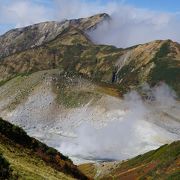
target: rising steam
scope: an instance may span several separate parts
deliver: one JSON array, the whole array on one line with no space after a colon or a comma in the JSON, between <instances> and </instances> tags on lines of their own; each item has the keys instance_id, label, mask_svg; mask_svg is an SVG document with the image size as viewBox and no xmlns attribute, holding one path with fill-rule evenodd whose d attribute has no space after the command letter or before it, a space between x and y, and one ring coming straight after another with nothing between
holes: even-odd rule
<instances>
[{"instance_id":1,"label":"rising steam","mask_svg":"<svg viewBox=\"0 0 180 180\"><path fill-rule=\"evenodd\" d=\"M74 133L77 137L73 139L65 139L60 142L60 146L57 146L58 149L64 153L73 157L80 157L84 159L99 160L109 160L113 159L120 160L129 158L152 149L156 148L165 143L172 141L178 137L175 133L172 133L162 127L156 125L150 120L156 117L150 109L149 111L146 103L142 100L140 96L137 92L133 91L125 95L122 105L123 108L119 108L117 118L112 121L110 116L109 121L104 127L96 129L90 122L85 122L81 124L78 128L74 129ZM171 108L175 105L174 93L167 85L163 84L160 86L158 86L152 89L151 90L155 98L154 103L160 104L166 107ZM97 121L101 119L101 117L97 117Z\"/></svg>"}]
</instances>

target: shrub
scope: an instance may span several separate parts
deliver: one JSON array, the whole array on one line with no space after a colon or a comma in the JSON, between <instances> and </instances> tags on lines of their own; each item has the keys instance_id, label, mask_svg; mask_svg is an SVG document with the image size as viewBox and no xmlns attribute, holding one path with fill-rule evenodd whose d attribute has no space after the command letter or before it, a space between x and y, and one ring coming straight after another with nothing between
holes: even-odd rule
<instances>
[{"instance_id":1,"label":"shrub","mask_svg":"<svg viewBox=\"0 0 180 180\"><path fill-rule=\"evenodd\" d=\"M5 159L1 153L0 154L0 179L9 179L11 172L10 166L9 162Z\"/></svg>"}]
</instances>

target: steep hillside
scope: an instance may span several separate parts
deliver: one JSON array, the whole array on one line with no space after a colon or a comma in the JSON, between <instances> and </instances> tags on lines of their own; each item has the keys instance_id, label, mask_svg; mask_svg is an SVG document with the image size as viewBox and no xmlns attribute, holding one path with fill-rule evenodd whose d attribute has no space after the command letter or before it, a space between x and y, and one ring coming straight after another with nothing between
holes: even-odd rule
<instances>
[{"instance_id":1,"label":"steep hillside","mask_svg":"<svg viewBox=\"0 0 180 180\"><path fill-rule=\"evenodd\" d=\"M109 15L105 14L100 14L86 18L77 19L71 20L66 20L62 22L54 22L56 21L49 22L45 22L25 27L26 28L20 28L11 30L4 34L4 35L0 36L0 58L11 55L11 54L35 47L54 39L58 35L66 28L70 26L78 27L81 30L86 31L95 28L100 23L110 18Z\"/></svg>"},{"instance_id":2,"label":"steep hillside","mask_svg":"<svg viewBox=\"0 0 180 180\"><path fill-rule=\"evenodd\" d=\"M98 179L120 179L124 180L131 179L165 179L169 180L173 179L175 180L180 178L180 143L178 140L177 142L173 142L172 144L162 146L156 150L154 150L138 156L134 158L121 163L116 162L110 163L103 163L99 165L94 164L88 164L80 165L79 168L80 169L85 173L91 177L93 176L93 178Z\"/></svg>"},{"instance_id":3,"label":"steep hillside","mask_svg":"<svg viewBox=\"0 0 180 180\"><path fill-rule=\"evenodd\" d=\"M77 168L68 157L64 156L56 150L47 146L39 141L35 139L30 137L20 128L5 121L0 118L0 151L3 155L0 156L0 161L2 162L1 166L0 179L4 176L12 176L16 179L44 179L45 177L49 179L74 179L72 178L81 179L87 179ZM10 168L9 166L10 163Z\"/></svg>"},{"instance_id":4,"label":"steep hillside","mask_svg":"<svg viewBox=\"0 0 180 180\"><path fill-rule=\"evenodd\" d=\"M65 28L64 32L55 39L48 43L37 48L33 48L13 55L5 58L0 61L0 65L1 81L5 81L10 78L19 74L29 73L41 70L51 69L58 68L66 72L76 73L82 74L87 77L97 80L103 80L111 82L112 77L113 65L122 53L121 50L111 46L97 46L92 44L91 42L82 31L73 27L70 27L66 29Z\"/></svg>"},{"instance_id":5,"label":"steep hillside","mask_svg":"<svg viewBox=\"0 0 180 180\"><path fill-rule=\"evenodd\" d=\"M180 90L180 86L179 82L180 76L180 45L169 40L165 41L155 41L145 44L125 49L119 49L112 46L98 45L93 44L87 35L82 31L80 29L73 26L69 26L62 31L56 38L38 47L29 49L26 50L1 59L0 64L0 71L1 75L0 79L2 84L13 77L22 74L26 74L42 70L58 68L62 71L71 73L72 74L80 74L87 78L89 78L94 81L103 82L116 85L121 93L122 94L132 89L136 89L143 85L146 82L153 86L161 82L165 82L174 89L179 96Z\"/></svg>"},{"instance_id":6,"label":"steep hillside","mask_svg":"<svg viewBox=\"0 0 180 180\"><path fill-rule=\"evenodd\" d=\"M180 76L180 44L171 41L170 39L166 41L156 41L141 45L135 46L137 47L132 48L121 58L117 64L117 82L125 89L129 89L132 87L136 87L146 82L153 86L159 82L165 82L169 85L174 88L179 96L180 90L180 86L179 82Z\"/></svg>"}]
</instances>

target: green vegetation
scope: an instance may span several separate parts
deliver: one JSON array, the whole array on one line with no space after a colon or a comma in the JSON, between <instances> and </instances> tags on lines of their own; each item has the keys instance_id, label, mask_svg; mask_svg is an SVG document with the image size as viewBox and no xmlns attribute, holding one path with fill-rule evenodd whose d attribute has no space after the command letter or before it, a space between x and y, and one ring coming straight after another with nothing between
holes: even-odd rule
<instances>
[{"instance_id":1,"label":"green vegetation","mask_svg":"<svg viewBox=\"0 0 180 180\"><path fill-rule=\"evenodd\" d=\"M94 164L93 166L91 163L87 164L89 163L85 164L82 164L78 166L78 170L79 169L90 178L94 178L96 176L97 170Z\"/></svg>"},{"instance_id":2,"label":"green vegetation","mask_svg":"<svg viewBox=\"0 0 180 180\"><path fill-rule=\"evenodd\" d=\"M102 80L110 83L111 81L113 68L115 61L119 58L122 53L122 49L118 49L112 46L94 45L91 42L84 34L84 33L75 28L66 29L66 33L59 36L55 39L41 46L16 53L1 60L0 67L1 76L2 80L6 80L10 78L14 77L15 74L24 73L34 72L42 70L52 69L56 68L60 68L67 72L72 72L81 74L86 77L101 81ZM78 38L78 44L77 41L77 36Z\"/></svg>"},{"instance_id":3,"label":"green vegetation","mask_svg":"<svg viewBox=\"0 0 180 180\"><path fill-rule=\"evenodd\" d=\"M163 42L158 42L159 44L154 45L154 49L151 54L147 48L147 50L145 49L149 46L144 45L144 48L142 48L142 54L138 54L130 55L135 58L133 60L133 58L128 62L124 65L118 73L117 76L120 81L120 85L119 89L124 93L130 90L131 89L135 89L139 86L140 86L146 82L147 82L151 85L149 86L154 86L160 82L164 82L170 86L176 91L179 96L180 94L180 81L179 83L180 75L180 59L177 58L178 53L177 48L173 42L169 41L161 41ZM137 53L141 53L137 46ZM134 49L134 53L136 53L135 51Z\"/></svg>"},{"instance_id":4,"label":"green vegetation","mask_svg":"<svg viewBox=\"0 0 180 180\"><path fill-rule=\"evenodd\" d=\"M29 72L25 72L23 73L15 74L15 75L9 78L8 78L5 80L0 81L0 86L4 85L5 84L12 79L18 77L22 77L27 76L31 74L30 72L28 73Z\"/></svg>"},{"instance_id":5,"label":"green vegetation","mask_svg":"<svg viewBox=\"0 0 180 180\"><path fill-rule=\"evenodd\" d=\"M53 90L57 95L56 99L57 103L67 108L75 108L80 107L84 105L101 97L100 93L94 90L94 84L90 82L85 79L80 77L79 75L63 74L59 76L56 76L57 79L53 81Z\"/></svg>"},{"instance_id":6,"label":"green vegetation","mask_svg":"<svg viewBox=\"0 0 180 180\"><path fill-rule=\"evenodd\" d=\"M155 58L162 58L167 56L168 54L169 52L170 54L170 41L165 41L162 45L159 50L156 54Z\"/></svg>"},{"instance_id":7,"label":"green vegetation","mask_svg":"<svg viewBox=\"0 0 180 180\"><path fill-rule=\"evenodd\" d=\"M180 140L169 145L165 145L157 149L138 156L125 162L119 164L119 166L113 170L110 174L104 177L101 178L104 179L111 179L110 177L118 178L122 179L126 177L127 178L129 177L137 179L176 179L180 178L180 168L178 164L180 163Z\"/></svg>"},{"instance_id":8,"label":"green vegetation","mask_svg":"<svg viewBox=\"0 0 180 180\"><path fill-rule=\"evenodd\" d=\"M37 140L28 136L24 130L1 119L0 120L0 150L4 156L9 162L12 167L13 173L14 176L18 176L18 179L42 179L47 175L51 177L60 175L66 179L69 179L65 175L79 179L87 179L77 168L72 162L69 158L63 155L53 148L49 147ZM52 179L58 179L57 177ZM5 165L8 166L8 164Z\"/></svg>"},{"instance_id":9,"label":"green vegetation","mask_svg":"<svg viewBox=\"0 0 180 180\"><path fill-rule=\"evenodd\" d=\"M169 176L164 179L168 180L179 180L180 176L180 170L178 171L173 173L169 175L167 175Z\"/></svg>"},{"instance_id":10,"label":"green vegetation","mask_svg":"<svg viewBox=\"0 0 180 180\"><path fill-rule=\"evenodd\" d=\"M42 78L41 77L40 75L39 77L35 74L30 75L25 74L21 75L17 75L16 77L12 78L5 83L1 88L2 88L1 91L0 100L8 98L13 95L15 95L14 96L9 103L8 102L6 109L7 107L10 111L11 110L15 109L17 105L21 103L24 99L26 99L35 86L39 83ZM41 74L40 72L39 74Z\"/></svg>"},{"instance_id":11,"label":"green vegetation","mask_svg":"<svg viewBox=\"0 0 180 180\"><path fill-rule=\"evenodd\" d=\"M141 155L139 155L136 157L119 163L111 164L108 163L97 166L96 164L91 164L93 163L79 165L79 169L83 172L88 176L92 178L99 179L107 180L116 179L136 179L143 180L150 179L154 180L159 179L159 180L163 179L168 180L179 180L180 176L180 141L176 141L171 144L167 145L164 145L159 148L155 150L153 150Z\"/></svg>"},{"instance_id":12,"label":"green vegetation","mask_svg":"<svg viewBox=\"0 0 180 180\"><path fill-rule=\"evenodd\" d=\"M135 88L147 81L152 86L163 80L172 87L176 92L180 93L180 85L178 81L180 77L179 64L179 60L174 57L177 52L175 48L179 47L170 41L159 41L133 47L130 49L119 49L113 46L99 45L94 45L82 31L76 28L70 27L64 30L61 34L54 39L38 47L26 50L12 55L1 60L0 67L0 71L2 80L1 83L4 84L9 79L13 77L17 74L30 73L45 70L58 68L68 73L77 74L81 75L86 78L89 78L96 82L105 82L110 84L112 83L113 73L117 73L117 80L113 83L118 85L121 92L125 93L129 90ZM116 62L120 57L129 51L132 51L130 58L123 66L119 72L118 69ZM67 106L71 107L75 100L70 97L74 97L76 93L71 92L70 95L62 94L64 101L71 99L73 100ZM81 97L81 93L78 91L77 97ZM149 53L149 46L153 50Z\"/></svg>"},{"instance_id":13,"label":"green vegetation","mask_svg":"<svg viewBox=\"0 0 180 180\"><path fill-rule=\"evenodd\" d=\"M121 70L117 75L117 78L122 81L121 82L119 88L120 91L124 93L123 94L128 92L129 90L134 88L138 86L140 84L141 80L139 76L139 69L135 69L136 65L134 61L132 61L128 64L123 66Z\"/></svg>"},{"instance_id":14,"label":"green vegetation","mask_svg":"<svg viewBox=\"0 0 180 180\"><path fill-rule=\"evenodd\" d=\"M151 70L148 82L153 86L158 82L160 82L162 81L168 84L169 85L177 92L178 96L180 96L180 80L179 82L180 76L180 65L179 60L173 59L173 57L167 57L168 53L170 53L170 46L169 41L168 41L164 43L156 54L156 55L153 60L154 64L155 62L155 67Z\"/></svg>"},{"instance_id":15,"label":"green vegetation","mask_svg":"<svg viewBox=\"0 0 180 180\"><path fill-rule=\"evenodd\" d=\"M169 85L180 95L180 86L179 82L180 76L180 68L179 64L180 52L179 44L169 40L165 41L156 41L142 45L134 46L130 48L124 49L117 48L113 46L101 45L94 45L83 31L77 27L69 26L62 31L57 37L45 43L40 46L22 51L1 59L0 64L1 81L0 85L4 85L8 80L19 74L30 73L44 70L48 70L57 68L69 73L82 75L84 78L88 78L96 82L105 82L112 85L112 82L114 73L117 75L116 79L113 83L118 85L120 90L124 95L128 90L136 88L146 82L153 86L162 81L166 82ZM127 60L125 57L125 64L122 64L121 70L118 70L119 66L117 62L122 55L126 55L130 54ZM72 91L69 95L63 94L65 102L71 98L72 102L67 106L71 107L75 100L72 99L75 96ZM81 93L79 91L77 97L81 97ZM31 35L27 34L27 39L29 39Z\"/></svg>"},{"instance_id":16,"label":"green vegetation","mask_svg":"<svg viewBox=\"0 0 180 180\"><path fill-rule=\"evenodd\" d=\"M94 94L91 92L75 91L61 91L58 95L57 100L59 103L68 108L74 108L87 104L92 98L93 100Z\"/></svg>"},{"instance_id":17,"label":"green vegetation","mask_svg":"<svg viewBox=\"0 0 180 180\"><path fill-rule=\"evenodd\" d=\"M1 153L0 154L0 179L9 179L11 176L11 170L9 162L5 159Z\"/></svg>"}]
</instances>

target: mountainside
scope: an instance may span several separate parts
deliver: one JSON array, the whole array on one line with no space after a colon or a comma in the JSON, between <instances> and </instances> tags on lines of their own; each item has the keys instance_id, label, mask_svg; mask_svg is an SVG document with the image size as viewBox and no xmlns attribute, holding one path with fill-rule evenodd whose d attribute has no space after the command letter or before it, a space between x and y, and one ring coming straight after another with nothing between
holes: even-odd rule
<instances>
[{"instance_id":1,"label":"mountainside","mask_svg":"<svg viewBox=\"0 0 180 180\"><path fill-rule=\"evenodd\" d=\"M139 45L133 48L120 60L119 61L120 66L117 71L117 83L118 83L125 88L129 89L129 87L133 86L135 87L146 82L153 86L160 82L165 82L174 89L179 96L180 90L180 86L179 82L180 76L180 44L173 42L170 39L165 41L156 41L141 45Z\"/></svg>"},{"instance_id":2,"label":"mountainside","mask_svg":"<svg viewBox=\"0 0 180 180\"><path fill-rule=\"evenodd\" d=\"M88 164L80 165L79 168L80 169L86 173L91 177L97 179L119 179L123 180L132 179L160 179L175 180L180 178L180 141L176 141L178 142L173 142L172 144L161 146L161 147L157 149L138 156L132 159L120 163L116 162L108 163L103 163L99 165L93 164Z\"/></svg>"},{"instance_id":3,"label":"mountainside","mask_svg":"<svg viewBox=\"0 0 180 180\"><path fill-rule=\"evenodd\" d=\"M111 78L113 69L113 65L120 55L122 51L115 48L116 47L106 46L101 46L93 45L86 35L80 30L73 27L69 27L62 32L57 38L44 45L34 48L9 56L5 58L1 59L0 64L1 80L4 81L18 74L25 73L30 73L35 72L41 70L45 70L49 69L58 68L65 72L76 73L76 72L84 75L90 78L93 78L99 80L103 80L111 82Z\"/></svg>"},{"instance_id":4,"label":"mountainside","mask_svg":"<svg viewBox=\"0 0 180 180\"><path fill-rule=\"evenodd\" d=\"M6 176L10 179L43 179L47 177L50 179L87 179L86 176L81 173L68 157L64 156L56 150L47 146L39 141L35 139L30 137L20 128L5 121L0 118L0 152L2 153L0 157L0 161L2 164L0 175L0 179ZM4 168L4 173L3 171Z\"/></svg>"},{"instance_id":5,"label":"mountainside","mask_svg":"<svg viewBox=\"0 0 180 180\"><path fill-rule=\"evenodd\" d=\"M30 48L35 47L54 39L57 35L61 34L62 31L70 26L78 27L78 29L85 31L87 31L94 28L103 21L105 20L109 20L110 19L109 15L105 14L99 14L88 18L84 18L71 20L65 20L62 22L54 22L56 21L49 22L45 22L25 27L26 28L20 28L11 30L4 34L4 35L0 36L0 58L11 55L11 54L25 50Z\"/></svg>"},{"instance_id":6,"label":"mountainside","mask_svg":"<svg viewBox=\"0 0 180 180\"><path fill-rule=\"evenodd\" d=\"M2 84L13 77L22 74L26 74L42 70L58 68L64 72L77 73L96 81L103 82L116 85L122 94L131 89L136 89L146 82L153 86L161 82L165 82L175 90L179 96L180 90L180 86L179 82L180 76L180 44L173 42L169 40L165 41L155 41L145 44L125 49L119 49L112 46L98 45L93 44L87 35L81 30L73 26L68 26L54 39L40 46L16 53L7 57L1 58L0 64L1 82ZM26 40L22 41L27 44Z\"/></svg>"}]
</instances>

